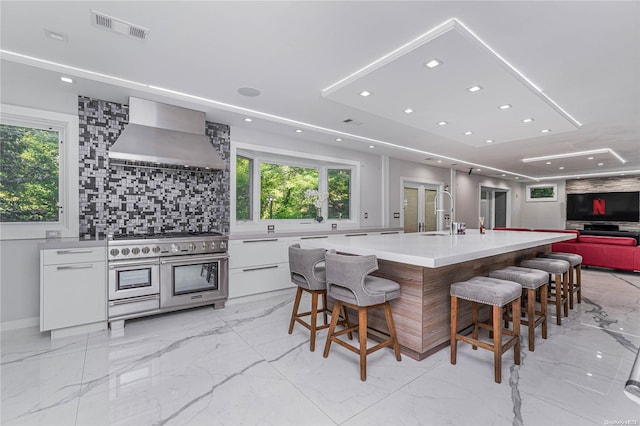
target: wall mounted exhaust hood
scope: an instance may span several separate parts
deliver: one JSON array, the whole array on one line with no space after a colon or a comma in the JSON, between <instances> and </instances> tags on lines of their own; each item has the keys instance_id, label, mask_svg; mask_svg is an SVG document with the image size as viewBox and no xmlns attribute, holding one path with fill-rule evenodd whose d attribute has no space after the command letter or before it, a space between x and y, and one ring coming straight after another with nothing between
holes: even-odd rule
<instances>
[{"instance_id":1,"label":"wall mounted exhaust hood","mask_svg":"<svg viewBox=\"0 0 640 426\"><path fill-rule=\"evenodd\" d=\"M214 169L226 169L226 164L216 149L205 135L205 113L197 111L138 98L129 97L129 123L116 141L109 149L109 158L115 160L121 160L150 163L155 163Z\"/></svg>"}]
</instances>

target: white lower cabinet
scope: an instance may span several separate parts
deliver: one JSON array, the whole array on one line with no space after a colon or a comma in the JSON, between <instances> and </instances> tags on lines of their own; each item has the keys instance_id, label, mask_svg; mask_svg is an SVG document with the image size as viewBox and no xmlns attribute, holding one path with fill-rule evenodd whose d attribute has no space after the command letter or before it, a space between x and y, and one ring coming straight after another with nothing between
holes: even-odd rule
<instances>
[{"instance_id":1,"label":"white lower cabinet","mask_svg":"<svg viewBox=\"0 0 640 426\"><path fill-rule=\"evenodd\" d=\"M298 238L266 238L264 239L232 240L229 245L230 266L229 273L229 298L241 297L271 291L294 287L290 279L288 259L288 246L300 241Z\"/></svg>"},{"instance_id":2,"label":"white lower cabinet","mask_svg":"<svg viewBox=\"0 0 640 426\"><path fill-rule=\"evenodd\" d=\"M52 330L52 337L60 337L78 333L106 328L106 308L107 304L106 295L106 255L104 246L78 249L53 249L41 251L41 272L40 331Z\"/></svg>"}]
</instances>

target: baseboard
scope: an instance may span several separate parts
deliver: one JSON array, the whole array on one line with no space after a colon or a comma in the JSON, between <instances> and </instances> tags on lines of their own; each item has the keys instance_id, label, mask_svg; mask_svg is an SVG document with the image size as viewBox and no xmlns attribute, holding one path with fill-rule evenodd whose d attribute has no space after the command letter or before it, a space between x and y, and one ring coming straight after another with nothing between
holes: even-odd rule
<instances>
[{"instance_id":1,"label":"baseboard","mask_svg":"<svg viewBox=\"0 0 640 426\"><path fill-rule=\"evenodd\" d=\"M30 317L32 318L27 318L19 320L5 321L0 323L0 332L26 328L37 326L39 326L39 317Z\"/></svg>"}]
</instances>

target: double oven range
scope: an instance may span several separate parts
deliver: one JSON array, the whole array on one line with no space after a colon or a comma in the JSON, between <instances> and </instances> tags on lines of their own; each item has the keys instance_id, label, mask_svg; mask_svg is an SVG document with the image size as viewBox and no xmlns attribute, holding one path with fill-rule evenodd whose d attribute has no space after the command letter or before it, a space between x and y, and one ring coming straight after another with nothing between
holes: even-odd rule
<instances>
[{"instance_id":1,"label":"double oven range","mask_svg":"<svg viewBox=\"0 0 640 426\"><path fill-rule=\"evenodd\" d=\"M108 317L111 324L119 322L120 327L124 325L123 320L204 305L213 305L216 309L223 308L228 295L228 236L213 232L197 233L186 232L138 235L115 235L110 238L108 244Z\"/></svg>"}]
</instances>

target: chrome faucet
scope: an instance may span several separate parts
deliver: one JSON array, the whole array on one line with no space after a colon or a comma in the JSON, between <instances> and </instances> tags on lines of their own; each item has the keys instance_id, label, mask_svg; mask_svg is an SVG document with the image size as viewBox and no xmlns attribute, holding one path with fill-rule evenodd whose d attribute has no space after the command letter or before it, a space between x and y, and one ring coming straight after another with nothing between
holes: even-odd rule
<instances>
[{"instance_id":1,"label":"chrome faucet","mask_svg":"<svg viewBox=\"0 0 640 426\"><path fill-rule=\"evenodd\" d=\"M434 202L434 215L435 213L436 217L438 212L443 212L446 210L442 209L438 209L438 196L441 194L447 194L450 198L451 209L450 222L449 230L451 235L455 234L454 233L453 226L454 228L453 219L453 198L450 192L443 190L444 191L440 191L436 192Z\"/></svg>"}]
</instances>

